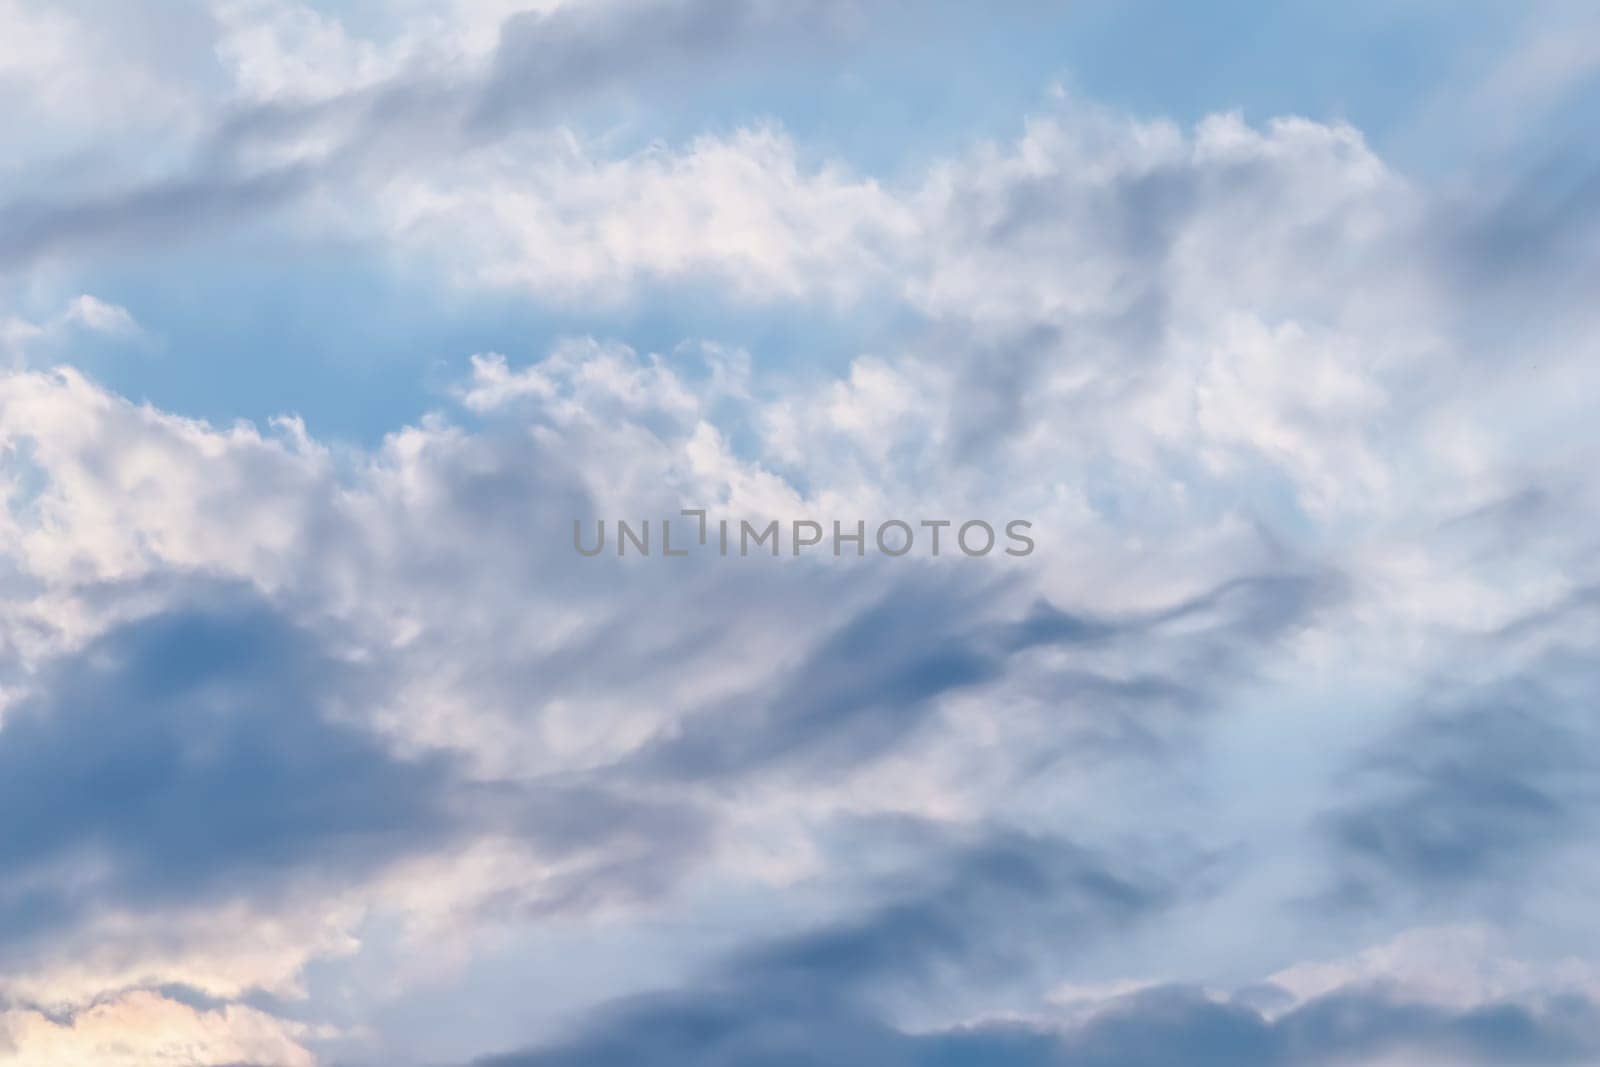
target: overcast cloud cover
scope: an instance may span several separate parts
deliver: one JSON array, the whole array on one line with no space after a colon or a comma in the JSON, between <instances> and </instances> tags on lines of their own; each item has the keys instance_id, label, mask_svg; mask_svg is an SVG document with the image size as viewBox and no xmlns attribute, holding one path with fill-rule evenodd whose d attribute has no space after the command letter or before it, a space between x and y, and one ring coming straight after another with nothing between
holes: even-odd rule
<instances>
[{"instance_id":1,"label":"overcast cloud cover","mask_svg":"<svg viewBox=\"0 0 1600 1067\"><path fill-rule=\"evenodd\" d=\"M1600 18L1588 3L1367 0L1341 5L805 0L0 0L0 1064L404 1067L821 1064L1124 1067L1600 1064L1600 489ZM571 521L672 516L685 507L736 520L1031 519L1032 555L691 558L580 558Z\"/></svg>"}]
</instances>

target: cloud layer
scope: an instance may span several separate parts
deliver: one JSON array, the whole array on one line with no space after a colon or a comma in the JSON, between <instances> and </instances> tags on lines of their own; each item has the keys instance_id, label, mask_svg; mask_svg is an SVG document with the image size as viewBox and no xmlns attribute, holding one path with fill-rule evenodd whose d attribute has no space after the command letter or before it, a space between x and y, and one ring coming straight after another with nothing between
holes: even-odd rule
<instances>
[{"instance_id":1,"label":"cloud layer","mask_svg":"<svg viewBox=\"0 0 1600 1067\"><path fill-rule=\"evenodd\" d=\"M0 2L0 92L19 118L0 193L0 1061L22 1064L1198 1064L1586 1064L1600 1059L1593 897L1596 607L1591 255L1594 208L1584 160L1531 167L1537 148L1483 133L1476 182L1397 162L1375 136L1334 115L1148 117L1085 93L1051 69L1003 119L929 98L919 132L861 109L862 139L833 135L856 108L928 91L926 56L1029 55L1029 36L1090 34L1083 17L1018 6L948 38L899 5L671 0L478 4L417 0L368 11L279 0L121 7ZM1030 520L1039 547L1030 555L580 557L572 521L680 519L684 508L738 521ZM1533 122L1578 99L1593 62L1565 51L1559 85L1526 87L1520 51L1583 19L1553 10L1517 23L1476 94ZM376 292L433 363L349 348ZM271 383L350 424L230 410L233 382ZM315 358L266 348L236 324L266 317L327 340ZM381 383L409 375L421 400L393 412Z\"/></svg>"}]
</instances>

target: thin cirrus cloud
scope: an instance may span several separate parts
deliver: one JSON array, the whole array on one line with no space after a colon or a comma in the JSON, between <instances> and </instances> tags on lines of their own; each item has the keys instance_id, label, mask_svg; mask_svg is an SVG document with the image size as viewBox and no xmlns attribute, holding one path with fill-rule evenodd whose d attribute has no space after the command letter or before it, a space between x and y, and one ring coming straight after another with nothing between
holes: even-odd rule
<instances>
[{"instance_id":1,"label":"thin cirrus cloud","mask_svg":"<svg viewBox=\"0 0 1600 1067\"><path fill-rule=\"evenodd\" d=\"M252 217L332 184L347 183L375 170L388 173L400 159L449 153L496 141L523 124L549 125L553 109L608 90L643 90L707 58L769 48L829 25L829 10L849 5L818 3L813 8L699 0L648 4L627 12L619 5L557 5L552 11L516 13L504 21L492 54L462 75L436 71L419 56L417 70L401 64L391 76L313 99L244 99L210 119L191 145L188 164L158 179L66 199L19 197L0 210L5 236L0 242L0 264L15 271L34 259L117 243L172 238Z\"/></svg>"},{"instance_id":2,"label":"thin cirrus cloud","mask_svg":"<svg viewBox=\"0 0 1600 1067\"><path fill-rule=\"evenodd\" d=\"M1472 189L1409 166L1335 108L1300 115L1133 113L1059 69L1038 69L1031 105L1003 117L927 94L928 129L900 129L869 102L928 87L935 52L957 84L1001 50L1026 66L1041 35L1084 40L1092 13L1005 9L962 42L896 8L708 0L487 7L420 0L383 11L273 1L172 7L155 37L94 6L0 5L31 53L0 55L27 122L0 194L0 942L0 1063L369 1064L747 1063L1096 1064L1411 1062L1580 1065L1600 1055L1592 965L1593 673L1592 311L1581 297L1593 207L1585 168L1497 138ZM322 412L363 412L371 397L247 340L192 350L179 320L298 314L282 294L425 291L406 321L507 301L561 327L531 338L463 313L425 326L440 346L424 404L362 441L291 409L255 423L217 396L176 403L159 383L249 373ZM739 520L1029 519L1039 548L1027 558L578 557L572 520L663 520L688 507ZM1547 91L1521 95L1460 67L1449 76L1546 121L1586 82L1579 48ZM260 240L285 287L235 290L198 275ZM1529 12L1490 66L1506 71L1556 24ZM112 82L147 106L85 107L84 93ZM826 137L852 117L874 137ZM774 340L803 321L807 345Z\"/></svg>"}]
</instances>

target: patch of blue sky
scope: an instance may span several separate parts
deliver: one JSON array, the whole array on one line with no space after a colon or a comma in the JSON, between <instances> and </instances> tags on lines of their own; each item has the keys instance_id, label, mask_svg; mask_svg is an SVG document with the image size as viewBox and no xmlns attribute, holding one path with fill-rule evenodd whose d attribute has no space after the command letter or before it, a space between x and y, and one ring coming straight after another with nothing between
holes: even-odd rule
<instances>
[{"instance_id":1,"label":"patch of blue sky","mask_svg":"<svg viewBox=\"0 0 1600 1067\"><path fill-rule=\"evenodd\" d=\"M837 373L857 355L886 343L905 328L906 312L888 305L731 301L716 282L641 287L625 300L547 299L531 289L464 287L420 263L407 264L372 246L297 238L264 223L238 229L229 236L137 255L107 257L59 282L63 293L85 291L129 309L149 336L149 341L101 340L73 346L74 363L115 391L174 412L225 424L240 417L260 423L275 415L298 415L314 435L366 446L439 406L451 406L448 390L466 376L470 355L497 351L517 368L541 360L563 337L590 336L665 355L703 340L749 352L757 375L784 381L815 381Z\"/></svg>"}]
</instances>

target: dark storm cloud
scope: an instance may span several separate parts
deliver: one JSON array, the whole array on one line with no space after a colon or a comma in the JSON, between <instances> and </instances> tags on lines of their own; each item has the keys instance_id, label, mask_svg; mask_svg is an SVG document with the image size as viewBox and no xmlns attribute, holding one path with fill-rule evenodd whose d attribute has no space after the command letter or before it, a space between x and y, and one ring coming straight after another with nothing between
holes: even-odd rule
<instances>
[{"instance_id":1,"label":"dark storm cloud","mask_svg":"<svg viewBox=\"0 0 1600 1067\"><path fill-rule=\"evenodd\" d=\"M731 984L746 989L763 987L787 997L845 997L887 986L913 987L946 979L1002 981L1026 970L1039 953L1063 946L1077 947L1110 930L1122 928L1164 907L1173 893L1166 884L1148 875L1119 871L1106 859L1062 838L998 831L929 863L942 873L928 885L906 893L858 917L766 944L737 955L727 969Z\"/></svg>"},{"instance_id":2,"label":"dark storm cloud","mask_svg":"<svg viewBox=\"0 0 1600 1067\"><path fill-rule=\"evenodd\" d=\"M307 638L259 603L240 597L211 597L208 602L122 625L48 673L39 695L8 712L0 743L0 896L8 913L30 897L40 877L55 868L99 871L83 892L109 891L120 905L278 883L292 872L329 866L359 870L445 833L452 822L443 797L450 770L440 759L406 761L390 756L373 737L335 720L341 703L353 694L351 679ZM85 904L67 881L49 886L62 908Z\"/></svg>"},{"instance_id":3,"label":"dark storm cloud","mask_svg":"<svg viewBox=\"0 0 1600 1067\"><path fill-rule=\"evenodd\" d=\"M1111 619L1069 614L1043 601L1019 622L995 622L984 618L996 589L951 582L902 582L837 628L769 693L758 693L701 714L642 753L637 761L656 772L690 778L743 774L778 762L831 773L878 757L923 723L944 694L980 686L1004 676L1019 656L1046 647L1075 648L1089 654L1116 642L1134 642L1167 655L1166 674L1111 678L1085 666L1052 672L1045 697L1065 709L1109 716L1170 719L1172 710L1197 711L1271 642L1303 622L1338 593L1336 581L1321 576L1285 575L1235 579L1165 609ZM1160 727L1152 720L1142 729L1121 731L1131 737Z\"/></svg>"},{"instance_id":4,"label":"dark storm cloud","mask_svg":"<svg viewBox=\"0 0 1600 1067\"><path fill-rule=\"evenodd\" d=\"M328 888L351 884L399 858L438 851L485 834L510 835L565 863L530 898L514 888L483 901L484 910L507 915L575 909L662 893L705 856L715 824L706 812L669 789L671 780L695 782L792 760L813 769L855 765L891 749L924 718L939 695L995 679L1031 649L1070 648L1090 653L1108 641L1152 639L1169 621L1184 621L1186 655L1212 673L1192 680L1197 691L1214 684L1235 643L1259 641L1300 617L1311 601L1294 581L1265 580L1228 586L1150 617L1113 620L1071 616L1043 603L1017 623L978 622L991 588L908 583L846 621L755 707L715 707L706 722L618 767L533 781L477 782L446 755L401 758L362 724L388 691L382 663L344 663L328 653L330 635L304 629L242 586L145 590L178 607L121 625L41 673L0 731L0 940L44 937L102 908L163 909L241 896L259 900L311 882ZM786 967L823 966L829 958L851 959L858 970L916 931L929 947L962 935L951 915L999 881L1095 887L1063 869L1065 850L1033 867L1026 853L996 844L968 855L973 882L951 882L921 904L787 946ZM1191 704L1191 689L1151 679L1106 679L1080 668L1056 680L1100 711L1121 701L1128 715ZM1126 888L1106 881L1100 903L1110 913ZM770 954L762 973L782 970ZM1136 892L1120 906L1138 910Z\"/></svg>"},{"instance_id":5,"label":"dark storm cloud","mask_svg":"<svg viewBox=\"0 0 1600 1067\"><path fill-rule=\"evenodd\" d=\"M1301 1067L1407 1056L1413 1061L1492 1065L1579 1064L1600 1052L1600 1013L1578 998L1491 1005L1460 1011L1404 1002L1379 989L1351 988L1308 1002L1272 1018L1240 999L1219 999L1185 987L1158 988L1115 1000L1071 1028L1009 1021L911 1032L894 1025L880 1006L885 994L908 994L920 1004L932 985L970 980L986 988L1026 970L1032 959L1065 957L1168 906L1176 897L1167 884L1123 872L1068 842L1002 832L949 856L946 881L889 901L857 917L744 950L706 980L679 990L627 998L596 1011L569 1040L478 1061L479 1067L544 1067L671 1064L675 1067L866 1064L917 1067L1053 1065L1057 1067Z\"/></svg>"},{"instance_id":6,"label":"dark storm cloud","mask_svg":"<svg viewBox=\"0 0 1600 1067\"><path fill-rule=\"evenodd\" d=\"M1397 725L1350 760L1335 783L1340 800L1324 809L1316 823L1337 870L1315 903L1340 909L1420 904L1436 915L1440 908L1464 904L1472 915L1486 898L1512 910L1544 883L1532 873L1591 839L1600 813L1600 792L1593 784L1600 767L1600 727L1592 714L1600 699L1600 681L1590 637L1600 619L1600 594L1594 585L1581 585L1491 630L1459 638L1449 661L1463 665L1456 675L1426 679L1424 700L1404 711ZM1437 552L1465 568L1500 565L1522 553L1575 551L1554 529L1582 529L1582 518L1566 504L1575 493L1529 485L1442 525Z\"/></svg>"},{"instance_id":7,"label":"dark storm cloud","mask_svg":"<svg viewBox=\"0 0 1600 1067\"><path fill-rule=\"evenodd\" d=\"M931 700L945 692L990 680L1000 673L1003 659L973 631L968 619L982 604L975 590L904 583L841 625L770 693L751 694L747 699L705 714L643 756L644 763L686 778L738 773L790 757L858 763L879 755L925 717Z\"/></svg>"},{"instance_id":8,"label":"dark storm cloud","mask_svg":"<svg viewBox=\"0 0 1600 1067\"><path fill-rule=\"evenodd\" d=\"M1491 1065L1495 1066L1586 1063L1600 1048L1600 1015L1588 1001L1571 999L1524 1005L1507 1003L1458 1011L1402 1001L1376 990L1345 990L1315 999L1272 1021L1236 1002L1218 1002L1184 989L1165 989L1131 997L1057 1040L1052 1057L1034 1061L1073 1067L1189 1067L1242 1064L1276 1067L1383 1060Z\"/></svg>"},{"instance_id":9,"label":"dark storm cloud","mask_svg":"<svg viewBox=\"0 0 1600 1067\"><path fill-rule=\"evenodd\" d=\"M1376 991L1343 992L1320 998L1273 1020L1238 1002L1212 1000L1194 989L1168 988L1130 997L1079 1027L1059 1031L1025 1023L996 1023L909 1033L868 1012L833 1003L821 1005L774 1001L744 990L644 998L621 1005L595 1022L592 1030L571 1043L481 1060L478 1067L593 1067L663 1065L678 1067L832 1067L843 1064L871 1064L875 1067L1259 1067L1312 1067L1336 1063L1387 1062L1440 1063L1479 1067L1525 1067L1588 1064L1600 1051L1600 1014L1587 1000L1571 999L1527 1005L1507 1003L1460 1011L1398 1001Z\"/></svg>"},{"instance_id":10,"label":"dark storm cloud","mask_svg":"<svg viewBox=\"0 0 1600 1067\"><path fill-rule=\"evenodd\" d=\"M574 858L567 873L547 886L538 906L549 911L657 891L703 848L704 822L682 805L638 802L584 783L487 783L469 780L451 758L437 754L404 759L362 725L379 691L371 674L329 656L322 636L299 628L247 590L223 586L192 595L178 607L119 626L43 673L35 695L8 710L0 736L0 944L40 939L101 907L152 911L227 898L264 899L307 882L325 889L352 883L387 863L491 832L524 838L545 855Z\"/></svg>"},{"instance_id":11,"label":"dark storm cloud","mask_svg":"<svg viewBox=\"0 0 1600 1067\"><path fill-rule=\"evenodd\" d=\"M1352 781L1365 795L1326 814L1321 823L1339 858L1343 874L1333 899L1356 905L1406 891L1427 894L1480 887L1499 892L1524 892L1533 886L1524 876L1531 865L1586 837L1595 812L1596 741L1587 700L1575 705L1559 689L1521 679L1421 712L1365 757Z\"/></svg>"},{"instance_id":12,"label":"dark storm cloud","mask_svg":"<svg viewBox=\"0 0 1600 1067\"><path fill-rule=\"evenodd\" d=\"M703 984L687 991L631 998L601 1010L577 1040L564 1046L487 1061L494 1064L639 1063L895 1063L908 1038L876 1018L869 1006L878 996L922 992L965 982L1003 983L1026 973L1045 956L1073 951L1154 914L1171 903L1173 888L1155 877L1123 869L1067 840L996 830L966 844L952 843L882 902L861 914L737 951Z\"/></svg>"}]
</instances>

